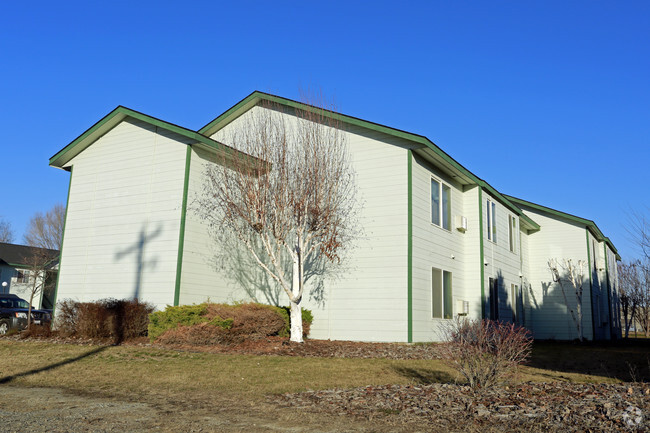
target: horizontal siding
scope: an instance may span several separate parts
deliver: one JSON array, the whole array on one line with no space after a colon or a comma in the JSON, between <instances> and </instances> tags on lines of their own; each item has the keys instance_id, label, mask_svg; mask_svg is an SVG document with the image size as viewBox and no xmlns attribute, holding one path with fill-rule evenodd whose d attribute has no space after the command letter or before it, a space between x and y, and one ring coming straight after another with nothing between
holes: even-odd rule
<instances>
[{"instance_id":1,"label":"horizontal siding","mask_svg":"<svg viewBox=\"0 0 650 433\"><path fill-rule=\"evenodd\" d=\"M127 119L99 139L71 161L73 167L58 288L58 301L68 298L85 301L107 298L130 298L136 296L161 308L173 302L186 148L186 139L159 130L143 122Z\"/></svg>"},{"instance_id":2,"label":"horizontal siding","mask_svg":"<svg viewBox=\"0 0 650 433\"><path fill-rule=\"evenodd\" d=\"M554 283L547 264L550 259L571 259L575 262L582 260L585 264L585 278L583 286L583 335L589 339L593 339L591 309L591 302L587 250L586 231L585 227L524 207L525 213L541 226L540 231L528 235L529 274L524 293L526 305L526 322L533 331L535 339L547 339L570 340L577 338L577 331L565 302L559 285ZM571 293L567 293L570 307L576 309L575 296Z\"/></svg>"},{"instance_id":3,"label":"horizontal siding","mask_svg":"<svg viewBox=\"0 0 650 433\"><path fill-rule=\"evenodd\" d=\"M313 290L304 297L305 306L313 310L314 318L310 335L315 338L348 339L368 341L406 341L407 337L407 266L407 153L403 143L393 140L387 144L387 136L350 127L345 133L356 177L359 196L364 206L359 216L359 223L364 232L344 262L344 268L334 270L332 278L327 278L320 290ZM265 285L263 277L240 278L238 282L223 269L219 274L229 281L231 289L223 291L233 298L242 299L255 293L260 301L265 298L250 284L259 283ZM230 133L245 124L247 117L263 108L255 107L211 138L230 144ZM281 304L289 304L286 295L281 292L278 298ZM285 115L288 122L293 122L289 115Z\"/></svg>"}]
</instances>

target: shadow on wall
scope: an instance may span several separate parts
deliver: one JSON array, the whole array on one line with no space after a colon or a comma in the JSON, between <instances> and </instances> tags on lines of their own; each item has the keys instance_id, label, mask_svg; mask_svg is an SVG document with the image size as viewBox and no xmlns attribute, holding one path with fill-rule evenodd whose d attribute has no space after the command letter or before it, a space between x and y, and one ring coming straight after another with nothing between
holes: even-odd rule
<instances>
[{"instance_id":1,"label":"shadow on wall","mask_svg":"<svg viewBox=\"0 0 650 433\"><path fill-rule=\"evenodd\" d=\"M135 242L124 249L120 250L115 253L115 260L119 261L128 257L135 262L135 270L133 292L132 299L139 299L141 290L143 273L148 270L155 270L158 261L157 257L149 258L145 258L145 254L148 244L153 240L162 234L162 225L160 222L154 231L149 232L146 222L142 227L138 236Z\"/></svg>"},{"instance_id":2,"label":"shadow on wall","mask_svg":"<svg viewBox=\"0 0 650 433\"><path fill-rule=\"evenodd\" d=\"M571 310L577 313L577 301L575 291L569 284L565 284L565 292L568 305L565 301L560 285L552 281L549 273L549 280L540 282L538 291L534 288L532 284L526 281L524 291L527 304L529 308L526 327L532 331L535 338L565 340L572 340L578 338L577 327L571 315ZM583 282L582 307L582 328L585 339L590 338L592 334L591 310L590 306L589 283L588 279ZM566 278L567 274L561 277Z\"/></svg>"},{"instance_id":3,"label":"shadow on wall","mask_svg":"<svg viewBox=\"0 0 650 433\"><path fill-rule=\"evenodd\" d=\"M253 301L277 306L288 305L289 301L281 285L272 278L260 265L245 245L235 237L221 233L210 238L219 240L213 243L213 254L211 266L213 266L237 286L243 289L247 296ZM325 280L333 275L332 269L323 258L316 258L312 257L305 264L305 296L322 308L325 302ZM264 247L259 239L254 239L253 249L264 265L272 269L274 268L264 251ZM284 271L286 281L291 284L292 270L288 252L281 251L281 261L286 264Z\"/></svg>"}]
</instances>

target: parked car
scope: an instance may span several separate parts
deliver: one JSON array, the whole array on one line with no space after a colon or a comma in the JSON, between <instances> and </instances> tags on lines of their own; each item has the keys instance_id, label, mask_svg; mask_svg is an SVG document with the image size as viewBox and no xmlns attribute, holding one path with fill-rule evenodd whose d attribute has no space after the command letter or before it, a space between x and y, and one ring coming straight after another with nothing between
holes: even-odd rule
<instances>
[{"instance_id":1,"label":"parked car","mask_svg":"<svg viewBox=\"0 0 650 433\"><path fill-rule=\"evenodd\" d=\"M29 310L29 302L13 294L4 294L0 296L0 335L6 334L9 330L14 329L20 330L26 328L28 322L27 317ZM50 324L52 316L51 311L45 310L40 310L32 309L31 313L33 324Z\"/></svg>"}]
</instances>

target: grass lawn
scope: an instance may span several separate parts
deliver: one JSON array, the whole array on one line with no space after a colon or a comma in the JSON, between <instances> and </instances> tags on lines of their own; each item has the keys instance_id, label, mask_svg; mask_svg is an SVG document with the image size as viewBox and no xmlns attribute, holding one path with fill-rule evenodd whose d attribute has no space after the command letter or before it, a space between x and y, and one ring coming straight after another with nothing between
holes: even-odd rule
<instances>
[{"instance_id":1,"label":"grass lawn","mask_svg":"<svg viewBox=\"0 0 650 433\"><path fill-rule=\"evenodd\" d=\"M103 396L169 406L171 411L183 408L247 412L252 417L269 417L270 406L264 402L269 394L393 384L422 384L453 381L456 377L454 372L438 360L407 360L316 358L214 354L186 352L142 346L94 346L0 339L0 385L5 386L50 387L63 389L77 393ZM647 344L593 345L578 346L564 343L535 343L531 365L522 367L518 377L519 381L548 382L555 381L611 383L631 380L650 380L650 352ZM278 413L274 408L273 419L277 419Z\"/></svg>"}]
</instances>

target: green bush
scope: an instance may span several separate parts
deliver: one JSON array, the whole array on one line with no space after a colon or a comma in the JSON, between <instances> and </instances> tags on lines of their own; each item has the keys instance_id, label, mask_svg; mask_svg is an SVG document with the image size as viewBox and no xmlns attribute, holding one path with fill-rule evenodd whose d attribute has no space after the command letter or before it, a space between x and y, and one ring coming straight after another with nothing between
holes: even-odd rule
<instances>
[{"instance_id":1,"label":"green bush","mask_svg":"<svg viewBox=\"0 0 650 433\"><path fill-rule=\"evenodd\" d=\"M148 335L151 341L153 341L169 329L173 329L179 326L190 326L210 321L205 315L207 311L207 303L196 305L167 306L165 310L152 313L149 317Z\"/></svg>"},{"instance_id":2,"label":"green bush","mask_svg":"<svg viewBox=\"0 0 650 433\"><path fill-rule=\"evenodd\" d=\"M190 305L175 307L169 306L163 311L150 314L149 331L149 337L151 341L156 340L161 343L174 344L193 344L197 345L214 344L237 344L247 340L253 340L276 335L287 337L290 332L290 324L289 307L278 307L255 303L238 303L234 305L207 303L196 305ZM312 318L311 311L302 309L304 337L308 334Z\"/></svg>"}]
</instances>

